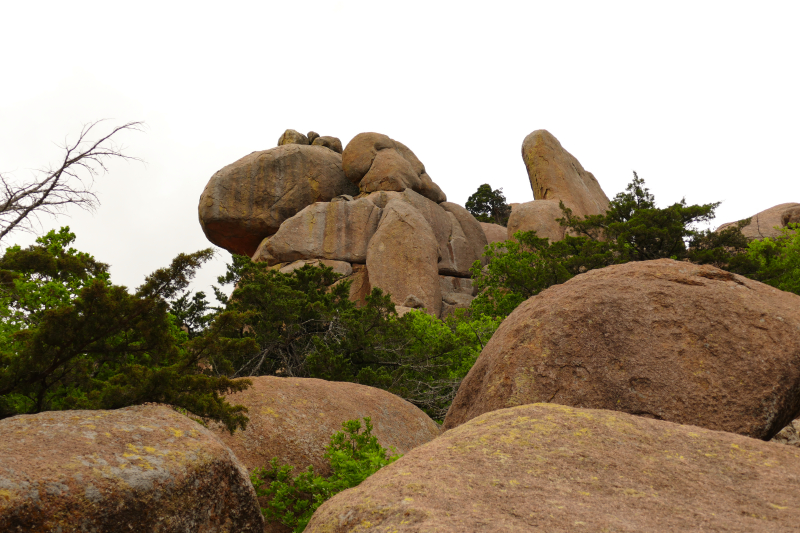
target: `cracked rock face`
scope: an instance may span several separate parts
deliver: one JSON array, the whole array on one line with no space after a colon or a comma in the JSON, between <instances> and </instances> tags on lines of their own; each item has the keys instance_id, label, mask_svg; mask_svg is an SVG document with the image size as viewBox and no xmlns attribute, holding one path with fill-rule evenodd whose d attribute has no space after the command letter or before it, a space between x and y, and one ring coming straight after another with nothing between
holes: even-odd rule
<instances>
[{"instance_id":1,"label":"cracked rock face","mask_svg":"<svg viewBox=\"0 0 800 533\"><path fill-rule=\"evenodd\" d=\"M218 171L212 176L199 200L199 220L205 234L211 242L233 253L252 256L263 239L276 233L283 222L314 202L326 202L340 195L357 195L359 190L343 175L341 155L324 146L310 146L306 144L284 144L273 149L252 153Z\"/></svg>"},{"instance_id":2,"label":"cracked rock face","mask_svg":"<svg viewBox=\"0 0 800 533\"><path fill-rule=\"evenodd\" d=\"M742 228L742 233L747 239L752 240L767 238L775 238L782 234L782 230L787 224L800 222L800 203L784 203L772 207L756 214L751 217L750 223ZM733 222L723 224L717 228L717 232L736 224Z\"/></svg>"},{"instance_id":3,"label":"cracked rock face","mask_svg":"<svg viewBox=\"0 0 800 533\"><path fill-rule=\"evenodd\" d=\"M34 415L20 415L0 421L0 531L50 532L61 531L115 531L200 532L235 531L260 533L264 526L257 499L246 470L233 453L212 432L168 407L156 406L138 406L115 410L45 412Z\"/></svg>"},{"instance_id":4,"label":"cracked rock face","mask_svg":"<svg viewBox=\"0 0 800 533\"><path fill-rule=\"evenodd\" d=\"M763 531L796 532L800 518L800 463L797 448L755 440L739 435L651 419L605 410L581 409L549 404L533 404L491 412L449 431L375 473L357 487L337 494L318 509L305 531L309 533L358 532L598 532Z\"/></svg>"},{"instance_id":5,"label":"cracked rock face","mask_svg":"<svg viewBox=\"0 0 800 533\"><path fill-rule=\"evenodd\" d=\"M768 440L800 414L800 297L716 268L664 259L609 267L584 273L561 285L550 288L524 302L502 323L463 382L444 422L444 428L454 428L486 412L523 404L546 402L579 407L615 410Z\"/></svg>"}]
</instances>

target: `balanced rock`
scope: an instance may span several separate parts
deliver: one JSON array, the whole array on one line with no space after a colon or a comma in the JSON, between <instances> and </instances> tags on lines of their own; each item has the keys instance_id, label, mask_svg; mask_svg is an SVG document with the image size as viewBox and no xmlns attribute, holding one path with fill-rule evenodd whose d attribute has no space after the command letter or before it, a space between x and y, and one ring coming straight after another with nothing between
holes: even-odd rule
<instances>
[{"instance_id":1,"label":"balanced rock","mask_svg":"<svg viewBox=\"0 0 800 533\"><path fill-rule=\"evenodd\" d=\"M332 150L337 153L342 154L343 150L342 144L339 138L329 136L317 136L311 144L317 146L323 146L328 148Z\"/></svg>"},{"instance_id":2,"label":"balanced rock","mask_svg":"<svg viewBox=\"0 0 800 533\"><path fill-rule=\"evenodd\" d=\"M560 225L557 219L564 217L559 205L559 200L535 200L535 201L517 204L513 207L508 221L507 232L507 238L512 239L514 234L519 231L536 231L538 237L547 238L552 242L564 239L566 228Z\"/></svg>"},{"instance_id":3,"label":"balanced rock","mask_svg":"<svg viewBox=\"0 0 800 533\"><path fill-rule=\"evenodd\" d=\"M501 324L462 383L445 419L444 428L453 428L484 413L521 404L548 402L571 406L614 410L769 440L800 413L800 296L711 267L663 259L623 264L586 272L525 301Z\"/></svg>"},{"instance_id":4,"label":"balanced rock","mask_svg":"<svg viewBox=\"0 0 800 533\"><path fill-rule=\"evenodd\" d=\"M298 131L291 129L287 129L281 136L278 141L278 146L286 145L290 144L309 145L313 139L309 139L309 137L298 132ZM315 134L315 132L309 132L309 136Z\"/></svg>"},{"instance_id":5,"label":"balanced rock","mask_svg":"<svg viewBox=\"0 0 800 533\"><path fill-rule=\"evenodd\" d=\"M540 531L544 532L603 531L796 531L800 522L800 466L797 449L733 434L602 410L572 408L550 404L533 404L491 412L448 432L385 467L354 488L337 494L318 509L305 531L309 533L336 532L435 531L439 533L488 531L497 532Z\"/></svg>"},{"instance_id":6,"label":"balanced rock","mask_svg":"<svg viewBox=\"0 0 800 533\"><path fill-rule=\"evenodd\" d=\"M747 239L752 240L767 238L774 238L782 234L782 230L788 223L795 222L800 222L800 203L784 203L772 207L752 216L750 223L742 228L742 233ZM717 232L737 224L733 222L723 224L717 228Z\"/></svg>"},{"instance_id":7,"label":"balanced rock","mask_svg":"<svg viewBox=\"0 0 800 533\"><path fill-rule=\"evenodd\" d=\"M283 222L314 202L328 201L342 194L358 194L357 189L344 176L340 154L321 146L306 146L298 144L286 144L276 148L251 154L223 168L212 176L200 198L199 219L206 237L213 243L234 253L252 256L263 239L277 232Z\"/></svg>"},{"instance_id":8,"label":"balanced rock","mask_svg":"<svg viewBox=\"0 0 800 533\"><path fill-rule=\"evenodd\" d=\"M480 222L480 226L484 232L488 244L499 242L505 242L508 238L508 229L500 225L491 223Z\"/></svg>"},{"instance_id":9,"label":"balanced rock","mask_svg":"<svg viewBox=\"0 0 800 533\"><path fill-rule=\"evenodd\" d=\"M574 215L583 216L604 213L608 207L609 201L593 174L584 169L578 160L563 148L558 140L546 130L536 130L525 138L522 145L522 155L527 171L535 200L554 200L558 208L558 201L563 201L566 207L571 209Z\"/></svg>"},{"instance_id":10,"label":"balanced rock","mask_svg":"<svg viewBox=\"0 0 800 533\"><path fill-rule=\"evenodd\" d=\"M359 187L362 192L368 193L376 191L392 191L401 192L409 188L437 203L445 201L446 197L439 187L433 182L425 170L424 166L409 148L385 135L374 133L360 133L350 141L343 151L343 169L348 179Z\"/></svg>"},{"instance_id":11,"label":"balanced rock","mask_svg":"<svg viewBox=\"0 0 800 533\"><path fill-rule=\"evenodd\" d=\"M330 475L330 466L323 456L331 436L342 429L342 423L348 420L370 417L374 428L373 433L384 448L394 446L399 453L404 453L437 437L440 432L439 427L422 411L401 398L383 390L353 383L333 382L318 379L263 376L252 378L253 386L246 390L229 396L230 403L248 406L249 423L246 430L230 434L222 428L217 429L219 438L228 445L249 470L268 465L273 456L301 470L312 464L317 474Z\"/></svg>"},{"instance_id":12,"label":"balanced rock","mask_svg":"<svg viewBox=\"0 0 800 533\"><path fill-rule=\"evenodd\" d=\"M386 204L378 227L367 248L366 266L369 272L370 283L374 287L378 287L391 294L392 300L396 305L403 305L407 298L411 293L421 300L429 313L438 316L442 306L442 297L437 265L439 261L439 248L434 232L420 212L411 205L400 199L392 199Z\"/></svg>"},{"instance_id":13,"label":"balanced rock","mask_svg":"<svg viewBox=\"0 0 800 533\"><path fill-rule=\"evenodd\" d=\"M17 416L0 421L0 532L106 531L211 532L223 531L262 532L264 524L256 496L247 472L234 454L209 430L166 406L138 406L110 411L63 411Z\"/></svg>"}]
</instances>

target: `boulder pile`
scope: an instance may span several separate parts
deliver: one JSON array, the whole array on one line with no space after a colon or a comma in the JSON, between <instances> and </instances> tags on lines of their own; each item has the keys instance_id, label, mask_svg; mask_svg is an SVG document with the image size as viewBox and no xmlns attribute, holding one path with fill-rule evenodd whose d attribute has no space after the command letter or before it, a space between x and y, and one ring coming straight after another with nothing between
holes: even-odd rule
<instances>
[{"instance_id":1,"label":"boulder pile","mask_svg":"<svg viewBox=\"0 0 800 533\"><path fill-rule=\"evenodd\" d=\"M800 413L800 296L709 266L664 259L630 263L593 270L544 291L523 303L505 319L463 381L443 423L448 430L487 412L517 405L545 402L584 408L607 409L734 433L768 441Z\"/></svg>"},{"instance_id":2,"label":"boulder pile","mask_svg":"<svg viewBox=\"0 0 800 533\"><path fill-rule=\"evenodd\" d=\"M244 253L275 268L287 271L309 263L329 265L352 281L350 298L360 302L373 286L390 293L400 312L412 308L422 308L437 316L444 316L459 307L466 307L474 296L469 269L476 260L480 260L488 239L479 222L463 207L446 201L446 196L427 173L423 164L407 146L379 133L361 133L337 151L341 144L311 132L306 136L289 129L279 138L279 147L249 155L214 174L201 197L199 210L200 222L210 241L235 253Z\"/></svg>"}]
</instances>

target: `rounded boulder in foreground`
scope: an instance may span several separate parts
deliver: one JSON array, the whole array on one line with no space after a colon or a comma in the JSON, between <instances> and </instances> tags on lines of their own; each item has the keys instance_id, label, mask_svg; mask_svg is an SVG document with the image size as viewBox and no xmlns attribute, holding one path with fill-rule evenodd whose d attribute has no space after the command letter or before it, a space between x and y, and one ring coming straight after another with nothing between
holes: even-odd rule
<instances>
[{"instance_id":1,"label":"rounded boulder in foreground","mask_svg":"<svg viewBox=\"0 0 800 533\"><path fill-rule=\"evenodd\" d=\"M327 202L339 195L358 194L358 189L344 177L341 155L323 146L309 146L305 144L285 144L272 149L250 154L216 172L205 187L199 202L199 220L206 237L213 243L233 253L252 256L264 238L276 233L283 222L315 202Z\"/></svg>"},{"instance_id":2,"label":"rounded boulder in foreground","mask_svg":"<svg viewBox=\"0 0 800 533\"><path fill-rule=\"evenodd\" d=\"M0 532L132 531L168 533L189 531L203 533L230 531L260 533L265 528L255 492L244 467L228 448L218 440L212 432L167 406L139 406L107 411L63 411L17 416L0 421Z\"/></svg>"},{"instance_id":3,"label":"rounded boulder in foreground","mask_svg":"<svg viewBox=\"0 0 800 533\"><path fill-rule=\"evenodd\" d=\"M525 301L502 323L460 386L443 426L448 430L491 410L540 402L619 411L769 440L800 412L800 297L712 267L663 259L613 266L585 273Z\"/></svg>"},{"instance_id":4,"label":"rounded boulder in foreground","mask_svg":"<svg viewBox=\"0 0 800 533\"><path fill-rule=\"evenodd\" d=\"M797 531L800 513L800 453L796 448L731 434L603 410L579 409L550 404L534 404L491 412L449 431L377 472L355 488L338 494L318 508L305 533L384 532L564 532L759 531L782 532Z\"/></svg>"},{"instance_id":5,"label":"rounded boulder in foreground","mask_svg":"<svg viewBox=\"0 0 800 533\"><path fill-rule=\"evenodd\" d=\"M348 382L332 382L318 379L263 376L251 378L253 384L251 388L227 397L230 403L248 406L249 425L245 431L237 431L233 436L220 428L218 435L233 451L249 470L269 465L271 459L275 457L302 470L312 464L317 474L330 475L330 466L323 456L332 435L342 429L342 423L348 420L370 417L374 427L373 433L384 448L394 446L399 453L404 453L437 437L440 433L439 426L422 411L401 398L384 390Z\"/></svg>"}]
</instances>

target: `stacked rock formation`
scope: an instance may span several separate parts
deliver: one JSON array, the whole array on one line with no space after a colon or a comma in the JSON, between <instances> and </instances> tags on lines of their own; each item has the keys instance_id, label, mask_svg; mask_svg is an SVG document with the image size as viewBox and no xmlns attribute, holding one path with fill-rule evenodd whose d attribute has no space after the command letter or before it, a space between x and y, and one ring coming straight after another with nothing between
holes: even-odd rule
<instances>
[{"instance_id":1,"label":"stacked rock formation","mask_svg":"<svg viewBox=\"0 0 800 533\"><path fill-rule=\"evenodd\" d=\"M376 286L391 294L401 313L409 308L422 308L437 316L444 316L456 308L468 306L474 295L469 270L475 260L481 260L487 240L479 222L463 207L446 201L446 196L427 173L423 164L407 146L379 133L362 133L354 137L340 155L330 142L310 131L307 136L288 129L279 140L280 147L252 154L215 173L201 197L199 212L202 227L210 241L235 253L245 253L285 272L309 263L326 264L352 281L350 298L359 302Z\"/></svg>"},{"instance_id":2,"label":"stacked rock formation","mask_svg":"<svg viewBox=\"0 0 800 533\"><path fill-rule=\"evenodd\" d=\"M545 237L555 241L563 239L566 230L555 221L563 216L559 206L560 201L577 216L583 216L604 213L608 207L609 201L595 177L583 168L579 161L562 147L560 143L552 134L545 130L536 130L525 138L522 145L522 153L535 201L513 205L507 228L509 240L517 231L536 231L539 237Z\"/></svg>"}]
</instances>

